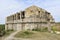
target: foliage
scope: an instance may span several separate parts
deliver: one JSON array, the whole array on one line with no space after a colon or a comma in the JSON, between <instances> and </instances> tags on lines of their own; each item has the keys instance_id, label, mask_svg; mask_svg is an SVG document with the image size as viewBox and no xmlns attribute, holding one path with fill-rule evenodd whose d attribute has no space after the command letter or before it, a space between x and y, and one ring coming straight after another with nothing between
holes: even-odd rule
<instances>
[{"instance_id":1,"label":"foliage","mask_svg":"<svg viewBox=\"0 0 60 40\"><path fill-rule=\"evenodd\" d=\"M53 31L57 31L57 30L56 26L52 26L51 29Z\"/></svg>"},{"instance_id":2,"label":"foliage","mask_svg":"<svg viewBox=\"0 0 60 40\"><path fill-rule=\"evenodd\" d=\"M39 29L35 28L37 29L32 29L32 31L41 31L41 29Z\"/></svg>"},{"instance_id":3,"label":"foliage","mask_svg":"<svg viewBox=\"0 0 60 40\"><path fill-rule=\"evenodd\" d=\"M0 30L5 30L5 25L3 24L1 25L0 26Z\"/></svg>"},{"instance_id":4,"label":"foliage","mask_svg":"<svg viewBox=\"0 0 60 40\"><path fill-rule=\"evenodd\" d=\"M37 31L44 32L48 31L48 28L46 27L42 29L40 28L32 29L32 31Z\"/></svg>"},{"instance_id":5,"label":"foliage","mask_svg":"<svg viewBox=\"0 0 60 40\"><path fill-rule=\"evenodd\" d=\"M14 31L12 30L6 30L5 32L5 26L6 25L2 24L0 26L0 36L6 36L12 33Z\"/></svg>"},{"instance_id":6,"label":"foliage","mask_svg":"<svg viewBox=\"0 0 60 40\"><path fill-rule=\"evenodd\" d=\"M22 33L26 33L24 34L28 35L33 33L29 31L25 31Z\"/></svg>"},{"instance_id":7,"label":"foliage","mask_svg":"<svg viewBox=\"0 0 60 40\"><path fill-rule=\"evenodd\" d=\"M48 31L48 29L46 26L45 29L44 27L42 31L45 31L43 32Z\"/></svg>"},{"instance_id":8,"label":"foliage","mask_svg":"<svg viewBox=\"0 0 60 40\"><path fill-rule=\"evenodd\" d=\"M7 31L7 32L11 31L15 31L12 29L8 30Z\"/></svg>"},{"instance_id":9,"label":"foliage","mask_svg":"<svg viewBox=\"0 0 60 40\"><path fill-rule=\"evenodd\" d=\"M6 25L2 24L0 26L0 36L3 36L5 33L5 26Z\"/></svg>"}]
</instances>

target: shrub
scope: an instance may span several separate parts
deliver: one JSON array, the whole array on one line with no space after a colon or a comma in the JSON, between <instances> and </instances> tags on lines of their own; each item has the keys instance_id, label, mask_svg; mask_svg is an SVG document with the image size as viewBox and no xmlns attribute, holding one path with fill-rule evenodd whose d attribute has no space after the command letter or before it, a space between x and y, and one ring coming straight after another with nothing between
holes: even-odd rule
<instances>
[{"instance_id":1,"label":"shrub","mask_svg":"<svg viewBox=\"0 0 60 40\"><path fill-rule=\"evenodd\" d=\"M44 28L41 29L41 28L32 29L32 31L38 31L43 32L48 31L48 28L46 27Z\"/></svg>"},{"instance_id":2,"label":"shrub","mask_svg":"<svg viewBox=\"0 0 60 40\"><path fill-rule=\"evenodd\" d=\"M57 31L57 28L54 26L52 26L51 29L53 31Z\"/></svg>"},{"instance_id":3,"label":"shrub","mask_svg":"<svg viewBox=\"0 0 60 40\"><path fill-rule=\"evenodd\" d=\"M0 28L0 36L3 36L5 33L5 25L2 25L1 23Z\"/></svg>"},{"instance_id":4,"label":"shrub","mask_svg":"<svg viewBox=\"0 0 60 40\"><path fill-rule=\"evenodd\" d=\"M29 31L28 31L27 31L22 32L28 35L33 33Z\"/></svg>"},{"instance_id":5,"label":"shrub","mask_svg":"<svg viewBox=\"0 0 60 40\"><path fill-rule=\"evenodd\" d=\"M6 30L9 31L15 31L12 29L10 30Z\"/></svg>"},{"instance_id":6,"label":"shrub","mask_svg":"<svg viewBox=\"0 0 60 40\"><path fill-rule=\"evenodd\" d=\"M41 31L41 29L39 29L35 28L37 29L32 29L32 31Z\"/></svg>"},{"instance_id":7,"label":"shrub","mask_svg":"<svg viewBox=\"0 0 60 40\"><path fill-rule=\"evenodd\" d=\"M47 30L48 32L48 28L46 26L45 29L44 27L42 31L46 32Z\"/></svg>"},{"instance_id":8,"label":"shrub","mask_svg":"<svg viewBox=\"0 0 60 40\"><path fill-rule=\"evenodd\" d=\"M5 30L5 25L0 25L0 30Z\"/></svg>"}]
</instances>

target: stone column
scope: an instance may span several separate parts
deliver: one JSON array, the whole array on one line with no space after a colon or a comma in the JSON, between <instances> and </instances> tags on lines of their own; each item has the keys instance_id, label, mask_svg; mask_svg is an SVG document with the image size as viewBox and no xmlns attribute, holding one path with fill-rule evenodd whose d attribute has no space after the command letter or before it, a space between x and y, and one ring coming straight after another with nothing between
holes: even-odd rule
<instances>
[{"instance_id":1,"label":"stone column","mask_svg":"<svg viewBox=\"0 0 60 40\"><path fill-rule=\"evenodd\" d=\"M5 24L5 30L8 30L8 24Z\"/></svg>"},{"instance_id":2,"label":"stone column","mask_svg":"<svg viewBox=\"0 0 60 40\"><path fill-rule=\"evenodd\" d=\"M49 21L48 24L48 31L51 32L51 26Z\"/></svg>"},{"instance_id":3,"label":"stone column","mask_svg":"<svg viewBox=\"0 0 60 40\"><path fill-rule=\"evenodd\" d=\"M8 16L5 20L5 30L8 30L7 26L8 27L6 23L8 22Z\"/></svg>"}]
</instances>

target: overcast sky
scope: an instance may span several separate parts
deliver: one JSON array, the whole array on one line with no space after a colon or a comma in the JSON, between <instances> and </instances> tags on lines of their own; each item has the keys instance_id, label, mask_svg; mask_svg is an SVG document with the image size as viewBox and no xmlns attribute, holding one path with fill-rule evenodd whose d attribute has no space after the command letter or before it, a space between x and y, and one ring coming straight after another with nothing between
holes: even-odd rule
<instances>
[{"instance_id":1,"label":"overcast sky","mask_svg":"<svg viewBox=\"0 0 60 40\"><path fill-rule=\"evenodd\" d=\"M44 9L51 13L51 14L54 18L56 22L60 22L60 0L0 0L0 24L4 24L5 22L6 15L7 16L11 15L19 11L23 10L28 7L34 5L35 5Z\"/></svg>"}]
</instances>

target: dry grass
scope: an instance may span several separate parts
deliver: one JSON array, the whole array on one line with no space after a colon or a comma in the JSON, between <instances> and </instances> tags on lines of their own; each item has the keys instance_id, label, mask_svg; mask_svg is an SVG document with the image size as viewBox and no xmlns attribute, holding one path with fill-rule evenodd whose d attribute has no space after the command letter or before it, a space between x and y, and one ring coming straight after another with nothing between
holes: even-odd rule
<instances>
[{"instance_id":1,"label":"dry grass","mask_svg":"<svg viewBox=\"0 0 60 40\"><path fill-rule=\"evenodd\" d=\"M22 38L26 38L29 39L27 38L34 40L60 40L60 35L55 34L47 32L41 32L33 31L33 34L27 35L26 35L23 37ZM22 35L21 36L18 32L17 37L15 34L15 37L20 38L21 38ZM20 37L18 37L19 34ZM20 33L21 33L21 32L20 31ZM26 36L28 37L25 37Z\"/></svg>"}]
</instances>

